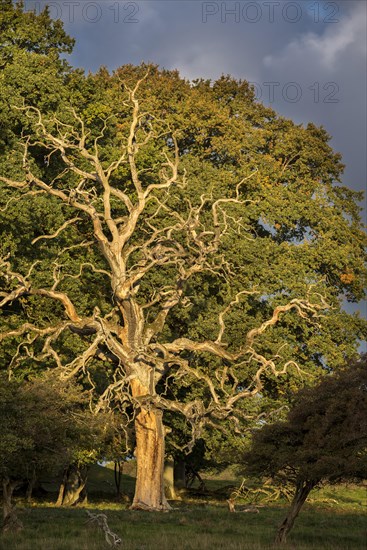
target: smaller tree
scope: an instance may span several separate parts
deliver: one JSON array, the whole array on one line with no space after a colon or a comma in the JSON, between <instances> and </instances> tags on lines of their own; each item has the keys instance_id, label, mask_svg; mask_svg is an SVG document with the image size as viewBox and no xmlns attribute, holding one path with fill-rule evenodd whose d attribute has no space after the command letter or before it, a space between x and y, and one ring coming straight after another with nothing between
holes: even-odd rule
<instances>
[{"instance_id":1,"label":"smaller tree","mask_svg":"<svg viewBox=\"0 0 367 550\"><path fill-rule=\"evenodd\" d=\"M253 475L269 475L278 481L286 479L296 487L289 511L277 532L276 543L284 542L311 490L323 482L335 483L342 480L364 479L367 469L367 354L358 361L337 373L327 375L316 387L304 389L299 393L286 421L264 426L254 434L252 449L245 455L246 473Z\"/></svg>"},{"instance_id":2,"label":"smaller tree","mask_svg":"<svg viewBox=\"0 0 367 550\"><path fill-rule=\"evenodd\" d=\"M0 474L3 490L3 506L4 528L10 521L13 526L19 526L13 506L12 499L14 490L24 482L35 478L40 474L55 473L72 462L82 443L85 449L95 449L97 436L101 439L102 426L98 433L96 423L91 413L87 411L85 406L87 397L74 382L61 382L51 370L41 378L27 381L8 380L4 372L0 372L0 451L1 455Z\"/></svg>"},{"instance_id":3,"label":"smaller tree","mask_svg":"<svg viewBox=\"0 0 367 550\"><path fill-rule=\"evenodd\" d=\"M131 434L127 431L129 427L122 424L114 410L104 411L99 411L98 414L93 414L88 407L81 411L80 423L77 427L76 438L72 442L72 447L69 453L70 461L64 465L56 506L75 506L79 504L85 504L87 500L87 480L90 466L101 460L108 460L111 458L120 464L127 452L123 453L124 443L120 436L123 432L126 437ZM119 474L115 472L115 478Z\"/></svg>"}]
</instances>

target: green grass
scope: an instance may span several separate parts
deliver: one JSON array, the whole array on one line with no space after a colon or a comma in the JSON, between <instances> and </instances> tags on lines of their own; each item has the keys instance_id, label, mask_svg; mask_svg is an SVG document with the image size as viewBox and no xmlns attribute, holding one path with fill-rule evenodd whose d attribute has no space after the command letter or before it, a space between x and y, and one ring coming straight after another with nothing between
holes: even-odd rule
<instances>
[{"instance_id":1,"label":"green grass","mask_svg":"<svg viewBox=\"0 0 367 550\"><path fill-rule=\"evenodd\" d=\"M110 507L106 504L97 508L107 514L109 527L122 538L124 550L210 550L221 549L236 550L272 548L272 541L276 527L280 522L284 514L284 509L280 507L262 509L259 514L229 514L224 506L215 506L181 505L178 509L166 514L128 511L115 506ZM4 534L0 540L0 549L5 550L36 550L40 549L61 550L102 550L108 547L104 540L102 532L93 526L86 524L87 517L84 509L58 509L49 507L22 508L20 516L24 524L24 530L16 535ZM289 548L305 549L364 550L366 540L363 533L366 526L366 517L361 514L347 512L339 513L308 507L301 515L289 539ZM98 511L91 506L89 510Z\"/></svg>"},{"instance_id":2,"label":"green grass","mask_svg":"<svg viewBox=\"0 0 367 550\"><path fill-rule=\"evenodd\" d=\"M230 514L224 501L215 500L213 496L190 498L174 503L174 509L169 513L131 512L124 504L113 501L113 471L94 466L90 476L90 503L84 508L73 508L59 509L49 502L38 502L33 506L26 506L22 500L18 502L19 516L24 525L24 530L17 534L5 534L0 537L0 550L104 550L109 548L104 539L103 533L96 527L87 523L86 510L103 512L107 515L109 527L123 539L122 550L248 550L275 549L272 543L276 529L285 515L287 505L279 504L262 508L258 514L248 513ZM326 487L313 494L313 502L305 505L289 537L287 548L301 550L366 550L366 488L355 486ZM125 492L133 492L134 478L125 474L123 481ZM218 488L218 480L207 480L207 485L214 490ZM234 480L222 479L223 485L231 484Z\"/></svg>"}]
</instances>

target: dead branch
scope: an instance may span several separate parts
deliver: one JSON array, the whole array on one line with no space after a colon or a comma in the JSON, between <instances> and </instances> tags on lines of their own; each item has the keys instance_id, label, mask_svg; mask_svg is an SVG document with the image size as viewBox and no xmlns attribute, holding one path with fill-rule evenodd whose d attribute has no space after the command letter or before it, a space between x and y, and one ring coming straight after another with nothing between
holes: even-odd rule
<instances>
[{"instance_id":1,"label":"dead branch","mask_svg":"<svg viewBox=\"0 0 367 550\"><path fill-rule=\"evenodd\" d=\"M125 84L126 100L123 105L130 110L130 122L122 142L118 158L101 160L101 142L110 122L110 117L105 118L99 135L93 139L81 116L73 108L69 109L67 122L54 116L47 119L36 107L24 106L20 108L35 126L35 139L24 135L23 176L17 181L0 175L0 182L22 197L40 192L61 201L69 215L52 234L35 237L33 245L43 239L55 239L65 230L82 219L90 222L93 232L93 240L70 245L59 251L51 264L53 288L39 288L34 282L35 262L26 275L13 271L8 257L0 261L0 270L7 287L0 292L0 308L26 295L41 296L63 305L66 320L54 326L45 328L28 322L0 334L0 341L9 338L19 338L11 366L20 361L23 355L39 361L51 358L66 378L82 371L88 375L88 366L96 359L114 363L113 378L97 404L96 410L108 407L110 403L132 403L136 410L142 407L180 411L192 425L193 438L198 435L211 416L216 419L233 418L236 402L261 392L264 375L282 376L292 368L303 374L295 361L283 361L279 354L270 358L263 356L255 346L263 333L278 324L286 313L293 312L312 323L317 323L329 306L321 295L311 289L307 296L276 307L267 320L248 331L239 350L231 351L225 340L226 318L245 296L258 294L254 287L242 290L218 313L218 332L215 340L194 341L189 338L178 338L165 342L162 335L168 316L177 305L190 305L190 298L184 294L188 281L200 273L211 273L229 285L235 275L221 249L223 237L236 233L247 239L243 210L255 201L243 199L241 187L245 182L256 175L257 169L235 184L228 196L215 196L214 187L195 199L184 198L179 212L170 202L176 191L188 185L187 174L180 166L179 133L151 114L144 112L138 92L148 73L131 88ZM104 316L96 307L91 317L84 317L61 284L65 279L81 279L86 269L107 277L111 286L111 312ZM173 379L205 384L209 398L205 406L198 398L183 404L169 397L168 386ZM65 166L51 181L34 173L29 153L35 145L44 147L46 166L56 153ZM70 250L97 245L108 268L99 267L91 261L80 261L75 270L69 274L63 260ZM171 146L164 148L155 166L149 169L139 167L138 153L154 138L169 139ZM84 349L66 362L56 344L66 328L83 339ZM142 294L143 282L151 272L166 268L175 274L160 286ZM195 368L189 358L196 354L218 358L221 364L211 376L201 367ZM125 187L113 183L113 177L122 164L129 176ZM241 387L239 372L242 368L254 373L247 387ZM133 399L130 386L137 380L147 392ZM157 395L158 381L163 381L164 391ZM40 341L44 344L38 354L33 350ZM146 173L155 176L145 183Z\"/></svg>"},{"instance_id":2,"label":"dead branch","mask_svg":"<svg viewBox=\"0 0 367 550\"><path fill-rule=\"evenodd\" d=\"M65 228L74 223L81 220L81 218L77 217L74 218L66 221L65 222L65 223L60 226L52 235L42 235L34 239L33 240L31 244L35 244L38 241L42 239L52 239L57 237Z\"/></svg>"},{"instance_id":3,"label":"dead branch","mask_svg":"<svg viewBox=\"0 0 367 550\"><path fill-rule=\"evenodd\" d=\"M121 546L122 540L117 534L112 532L109 527L107 521L107 516L104 514L94 514L88 511L87 510L87 514L89 518L86 523L90 524L94 524L103 531L107 544L112 547L116 547Z\"/></svg>"}]
</instances>

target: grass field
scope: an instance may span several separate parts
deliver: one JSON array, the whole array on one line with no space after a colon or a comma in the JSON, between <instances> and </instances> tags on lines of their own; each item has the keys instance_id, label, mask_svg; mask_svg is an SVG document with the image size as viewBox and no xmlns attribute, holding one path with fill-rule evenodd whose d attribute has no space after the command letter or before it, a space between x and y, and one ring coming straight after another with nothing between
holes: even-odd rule
<instances>
[{"instance_id":1,"label":"grass field","mask_svg":"<svg viewBox=\"0 0 367 550\"><path fill-rule=\"evenodd\" d=\"M86 507L59 509L46 500L27 507L20 499L18 503L19 516L24 524L24 530L17 535L3 534L0 539L0 550L102 550L109 548L100 529L87 523L86 510L107 514L109 528L121 537L123 550L253 550L276 548L272 544L275 531L285 514L286 504L278 504L261 508L259 514L247 513L230 514L224 501L214 497L196 496L172 503L175 508L169 513L132 512L126 509L126 504L113 502L113 472L104 468L94 467L90 477L89 491L90 501ZM312 495L312 501L304 507L289 538L287 548L301 550L308 549L321 550L325 549L340 550L367 550L366 529L367 525L366 504L366 489L362 487L348 486L326 488ZM125 493L132 493L134 479L126 474L123 480ZM208 480L215 490L233 480L223 478L219 480Z\"/></svg>"}]
</instances>

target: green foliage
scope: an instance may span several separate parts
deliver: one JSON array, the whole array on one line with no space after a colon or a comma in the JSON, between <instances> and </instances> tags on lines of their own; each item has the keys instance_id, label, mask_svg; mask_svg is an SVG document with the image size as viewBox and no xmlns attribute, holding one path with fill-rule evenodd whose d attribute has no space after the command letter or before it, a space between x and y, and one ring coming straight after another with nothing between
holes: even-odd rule
<instances>
[{"instance_id":1,"label":"green foliage","mask_svg":"<svg viewBox=\"0 0 367 550\"><path fill-rule=\"evenodd\" d=\"M2 44L1 52L3 64L12 60L12 52L17 49L45 55L49 55L53 52L60 53L71 53L74 42L75 41L65 34L61 20L54 20L50 17L47 5L39 15L31 11L24 11L25 5L24 0L19 0L14 3L12 0L1 0L0 5L0 17Z\"/></svg>"},{"instance_id":2,"label":"green foliage","mask_svg":"<svg viewBox=\"0 0 367 550\"><path fill-rule=\"evenodd\" d=\"M110 75L106 68L88 76L69 67L59 56L70 51L73 42L64 32L60 22L52 22L46 9L39 15L24 12L23 5L1 0L0 31L1 35L0 124L3 130L0 145L0 175L22 181L28 168L52 189L71 199L62 201L32 184L23 189L0 183L0 255L4 260L0 271L1 299L19 288L19 276L28 277L32 289L56 289L69 297L81 317L107 324L110 335L78 372L79 380L101 396L110 383L125 377L124 364L111 354L111 336L121 345L127 318L116 305L116 277L96 238L86 211L75 209L75 193L84 205L92 204L110 247L112 236L104 206L105 191L89 157L97 152L103 170L117 162L108 182L117 192L110 197L111 215L122 232L129 212L122 191L135 206L138 196L127 160L119 161L131 133L131 89L149 71L139 88L140 117L134 137L137 148L135 161L143 189L160 181L169 170L165 160L173 158L174 137L179 151L179 178L184 184L154 190L123 252L127 254L126 274L152 260L152 266L130 286L135 301L144 308L144 323L158 329L150 347L143 344L131 352L145 369L166 357L161 346L183 336L199 342L218 338L218 317L242 290L247 291L224 316L226 328L222 348L231 351L246 347L243 336L269 319L276 307L299 298L320 302L320 296L330 306L322 317L306 319L293 310L258 336L255 351L281 365L291 365L282 375L272 369L269 361L261 374L261 399L235 404L236 411L247 428L260 416L290 401L299 387L312 383L327 369L337 369L356 354L360 341L366 338L366 321L343 310L343 299L356 303L366 295L366 240L356 203L362 196L339 184L343 169L340 156L331 149L327 132L322 127L297 125L256 102L250 84L225 76L212 83L201 79L190 84L175 71L160 70L157 66L123 66ZM234 365L205 353L182 352L182 356L194 370L181 371L178 357L168 359L156 393L169 403L195 404L190 430L169 418L177 433L172 435L172 447L189 443L191 427L197 437L205 435L207 455L215 456L226 438L226 455L247 441L237 438L238 426L229 426L220 414L205 426L214 398L203 380L207 377L223 401L232 392L247 388L251 393L259 364L252 348L245 360ZM92 344L94 335L66 329L67 318L61 303L27 291L5 304L0 316L1 366L21 378L49 367L73 366ZM157 321L162 303L156 298L179 286L182 296L160 329ZM213 254L202 257L218 228L212 217L214 201L230 200L220 212L221 245ZM65 149L71 165L65 165L65 154L45 141L45 133L62 136L70 145ZM39 328L60 330L54 339L42 338L31 328L27 334L16 331L26 324ZM155 264L155 248L143 248L160 234L165 242L163 259ZM183 278L181 270L192 268L194 275ZM176 220L184 220L179 229L168 230ZM86 154L81 154L80 137L83 131ZM230 439L218 432L218 426L231 434ZM118 405L128 414L131 410L119 401ZM200 260L206 269L193 269ZM27 162L23 159L26 140Z\"/></svg>"},{"instance_id":3,"label":"green foliage","mask_svg":"<svg viewBox=\"0 0 367 550\"><path fill-rule=\"evenodd\" d=\"M14 112L13 105L21 105L23 100L30 104L36 104L44 109L54 109L64 92L62 84L70 70L66 61L61 59L60 54L71 53L74 42L65 32L61 20L55 21L51 19L47 6L38 15L31 11L24 11L24 1L14 3L10 0L0 0L0 65L1 69L0 80L0 121L2 130L0 141L0 151L2 156L9 146L14 146L16 138L27 126L25 118Z\"/></svg>"},{"instance_id":4,"label":"green foliage","mask_svg":"<svg viewBox=\"0 0 367 550\"><path fill-rule=\"evenodd\" d=\"M267 425L254 433L252 448L244 457L248 471L252 474L277 476L285 478L296 484L309 480L317 482L322 481L336 482L342 479L363 479L366 472L367 458L367 358L365 355L359 362L354 363L337 373L326 376L317 386L303 390L299 393L286 421Z\"/></svg>"},{"instance_id":5,"label":"green foliage","mask_svg":"<svg viewBox=\"0 0 367 550\"><path fill-rule=\"evenodd\" d=\"M71 462L76 461L83 464L93 462L100 457L109 433L106 416L94 417L87 409L88 397L78 386L71 382L60 382L53 373L49 372L41 377L28 381L8 380L2 371L0 389L0 429L1 435L0 448L1 456L0 477L18 480L29 479L35 474L56 473Z\"/></svg>"},{"instance_id":6,"label":"green foliage","mask_svg":"<svg viewBox=\"0 0 367 550\"><path fill-rule=\"evenodd\" d=\"M238 290L255 288L258 294L244 298L227 316L227 340L230 346L238 346L243 333L267 319L275 306L293 298L306 295L313 284L313 295L320 291L334 309L329 311L318 327L310 328L304 320L292 314L262 337L261 345L264 352L274 356L282 345L282 360L295 360L309 372L328 363L337 366L354 354L359 340L365 337L365 321L342 311L341 296L354 301L363 298L366 279L364 263L365 236L361 230L356 204L357 194L331 183L341 172L340 158L329 147L326 132L311 125L303 128L279 117L272 111L254 102L244 83L222 78L212 86L202 81L191 86L174 72L160 71L153 67L150 76L140 91L142 108L158 117L155 130L161 137L151 141L138 157L144 186L156 180L157 174L156 161L167 148L166 140L172 130L178 133L182 167L187 174L188 185L166 198L168 209L185 215L189 201L197 206L204 191L209 191L214 199L233 195L236 184L243 178L248 178L241 188L242 206L234 205L230 213L240 221L241 227L230 227L218 259L225 258L228 267L221 280L208 274L199 274L186 284L185 293L191 301L172 310L161 340L184 335L194 339L215 338L218 329L217 315ZM42 234L52 234L70 214L70 208L58 204L50 197L35 196L22 199L20 195L15 207L10 206L4 216L4 252L10 252L23 271L36 258L41 261L37 270L42 284L52 280L52 274L47 268L67 244L74 246L86 241L91 234L84 218L53 241L31 242ZM106 117L110 117L104 137L99 143L101 157L106 159L106 165L118 157L122 140L126 138L129 125L129 110L124 106L120 80L133 81L147 68L126 66L111 76L105 71L87 77L82 85L79 77L71 78L76 101L83 88L80 112L90 133L90 141L100 130ZM108 280L86 268L81 279L64 279L63 286L87 315L96 305L106 310L110 295L107 288ZM106 267L94 245L62 253L63 270L72 276L77 273L84 258L88 256L97 267ZM139 294L141 303L148 302L162 282L176 279L175 270L161 265L141 280ZM140 223L130 242L139 249L143 240L150 232L147 215ZM117 188L132 188L126 169L122 166L112 177ZM38 171L52 174L59 164L44 166L44 155L35 149ZM126 216L126 210L121 202L114 201L113 216ZM154 217L157 225L163 227L171 220L171 215ZM280 398L271 375L266 385L276 398ZM59 183L60 188L69 188L75 185L69 176ZM282 393L292 393L292 384L300 384L289 380L282 389ZM59 114L68 121L68 110L61 102ZM16 236L19 223L26 228L25 237ZM146 320L152 320L157 312L153 307ZM130 258L132 263L140 261L138 252ZM178 242L184 242L185 235L177 235ZM14 193L3 197L4 205Z\"/></svg>"}]
</instances>

